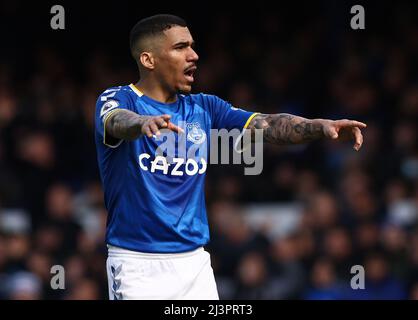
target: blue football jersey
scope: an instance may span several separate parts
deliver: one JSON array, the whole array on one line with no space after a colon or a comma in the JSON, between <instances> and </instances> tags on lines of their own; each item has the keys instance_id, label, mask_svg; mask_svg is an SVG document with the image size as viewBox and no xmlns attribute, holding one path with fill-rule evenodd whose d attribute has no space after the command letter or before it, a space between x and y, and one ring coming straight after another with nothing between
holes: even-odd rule
<instances>
[{"instance_id":1,"label":"blue football jersey","mask_svg":"<svg viewBox=\"0 0 418 320\"><path fill-rule=\"evenodd\" d=\"M211 129L244 129L255 114L234 107L217 96L202 94L178 95L176 102L167 104L156 101L141 93L132 83L131 85L110 88L104 91L97 100L95 119L95 139L97 151L98 164L104 192L105 205L108 212L106 232L106 243L133 251L156 253L175 253L189 251L206 244L209 240L209 231L206 212L204 183L207 165ZM119 109L126 109L141 115L158 115L167 114L171 115L171 122L181 127L185 132L180 134L170 132L150 138L144 135L133 141L118 141L106 134L105 124L110 115Z\"/></svg>"}]
</instances>

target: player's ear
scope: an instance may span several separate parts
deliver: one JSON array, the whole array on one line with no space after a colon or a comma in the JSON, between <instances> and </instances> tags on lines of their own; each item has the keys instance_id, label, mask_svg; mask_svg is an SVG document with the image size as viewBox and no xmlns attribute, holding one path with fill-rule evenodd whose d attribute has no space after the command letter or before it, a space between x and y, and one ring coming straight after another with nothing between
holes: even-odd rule
<instances>
[{"instance_id":1,"label":"player's ear","mask_svg":"<svg viewBox=\"0 0 418 320\"><path fill-rule=\"evenodd\" d=\"M155 65L155 60L151 52L142 52L140 55L139 59L141 64L147 69L154 69Z\"/></svg>"}]
</instances>

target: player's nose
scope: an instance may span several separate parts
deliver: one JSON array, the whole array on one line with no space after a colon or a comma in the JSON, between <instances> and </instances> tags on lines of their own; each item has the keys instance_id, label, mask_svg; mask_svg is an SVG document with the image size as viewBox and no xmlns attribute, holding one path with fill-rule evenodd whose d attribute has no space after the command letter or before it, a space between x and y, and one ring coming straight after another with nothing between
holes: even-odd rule
<instances>
[{"instance_id":1,"label":"player's nose","mask_svg":"<svg viewBox=\"0 0 418 320\"><path fill-rule=\"evenodd\" d=\"M199 57L195 50L192 48L190 48L189 56L188 57L188 61L190 61L194 62L198 61Z\"/></svg>"}]
</instances>

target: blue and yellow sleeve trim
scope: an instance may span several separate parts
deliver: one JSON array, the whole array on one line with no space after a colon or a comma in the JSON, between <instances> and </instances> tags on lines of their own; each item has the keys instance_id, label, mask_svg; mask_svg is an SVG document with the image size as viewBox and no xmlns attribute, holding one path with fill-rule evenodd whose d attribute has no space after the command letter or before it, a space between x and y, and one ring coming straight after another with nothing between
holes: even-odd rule
<instances>
[{"instance_id":1,"label":"blue and yellow sleeve trim","mask_svg":"<svg viewBox=\"0 0 418 320\"><path fill-rule=\"evenodd\" d=\"M247 128L252 120L256 115L261 114L257 112L255 113L253 113L248 119L243 128L243 129L247 129Z\"/></svg>"},{"instance_id":2,"label":"blue and yellow sleeve trim","mask_svg":"<svg viewBox=\"0 0 418 320\"><path fill-rule=\"evenodd\" d=\"M111 116L112 115L122 109L117 108L113 110L112 110L108 113L104 115L103 124L104 128L103 129L103 144L111 148L115 148L119 146L121 144L122 140L119 140L117 144L113 145L108 143L106 139L106 124L109 119Z\"/></svg>"}]
</instances>

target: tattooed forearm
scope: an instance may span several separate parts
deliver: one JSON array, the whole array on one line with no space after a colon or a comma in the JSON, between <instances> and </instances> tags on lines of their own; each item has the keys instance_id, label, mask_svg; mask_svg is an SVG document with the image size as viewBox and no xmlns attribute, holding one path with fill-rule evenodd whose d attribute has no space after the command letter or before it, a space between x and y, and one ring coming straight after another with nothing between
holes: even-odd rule
<instances>
[{"instance_id":1,"label":"tattooed forearm","mask_svg":"<svg viewBox=\"0 0 418 320\"><path fill-rule=\"evenodd\" d=\"M129 110L121 109L109 116L106 122L106 132L114 138L128 140L133 140L139 138L142 134L142 127L145 121L150 116L141 116Z\"/></svg>"},{"instance_id":2,"label":"tattooed forearm","mask_svg":"<svg viewBox=\"0 0 418 320\"><path fill-rule=\"evenodd\" d=\"M324 137L322 121L319 119L312 120L288 114L259 114L253 118L248 128L254 133L256 129L263 129L263 138L268 142L278 144L292 144L303 143ZM252 133L253 141L255 135Z\"/></svg>"}]
</instances>

